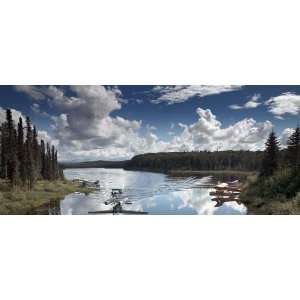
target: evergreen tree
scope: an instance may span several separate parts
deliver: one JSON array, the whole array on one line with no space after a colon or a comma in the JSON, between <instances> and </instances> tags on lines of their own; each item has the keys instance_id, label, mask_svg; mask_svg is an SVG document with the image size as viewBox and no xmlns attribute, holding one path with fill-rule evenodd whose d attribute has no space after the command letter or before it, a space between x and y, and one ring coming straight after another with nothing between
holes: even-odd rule
<instances>
[{"instance_id":1,"label":"evergreen tree","mask_svg":"<svg viewBox=\"0 0 300 300\"><path fill-rule=\"evenodd\" d=\"M6 179L7 177L7 159L8 161L7 155L8 151L7 150L7 124L8 123L4 122L1 127L1 175L0 173L1 178Z\"/></svg>"},{"instance_id":2,"label":"evergreen tree","mask_svg":"<svg viewBox=\"0 0 300 300\"><path fill-rule=\"evenodd\" d=\"M14 125L12 115L12 113L10 109L7 109L6 112L6 123L7 129L6 146L7 156L6 154L7 162L7 176L12 184L13 178L12 179L14 171L13 169L14 167L13 160L14 162L14 151L13 147L14 147L13 143L14 143L13 139L14 129Z\"/></svg>"},{"instance_id":3,"label":"evergreen tree","mask_svg":"<svg viewBox=\"0 0 300 300\"><path fill-rule=\"evenodd\" d=\"M27 132L25 146L25 166L26 172L27 184L29 189L32 189L34 184L35 178L34 166L33 155L33 134L32 130L31 121L29 117L27 117L26 120L26 124Z\"/></svg>"},{"instance_id":4,"label":"evergreen tree","mask_svg":"<svg viewBox=\"0 0 300 300\"><path fill-rule=\"evenodd\" d=\"M33 129L32 146L32 150L34 161L34 174L35 180L39 179L41 176L41 156L40 147L38 141L38 136L36 126L34 126Z\"/></svg>"},{"instance_id":5,"label":"evergreen tree","mask_svg":"<svg viewBox=\"0 0 300 300\"><path fill-rule=\"evenodd\" d=\"M19 165L17 146L17 132L14 128L13 130L12 143L12 147L11 152L12 150L11 157L11 176L10 180L13 187L15 187L19 185L20 183L20 178Z\"/></svg>"},{"instance_id":6,"label":"evergreen tree","mask_svg":"<svg viewBox=\"0 0 300 300\"><path fill-rule=\"evenodd\" d=\"M23 120L20 116L18 125L17 144L17 149L19 162L20 168L20 178L23 186L24 185L26 184L26 175L25 156L24 135Z\"/></svg>"},{"instance_id":7,"label":"evergreen tree","mask_svg":"<svg viewBox=\"0 0 300 300\"><path fill-rule=\"evenodd\" d=\"M260 176L267 177L272 176L274 173L278 168L278 158L280 149L279 148L279 142L276 136L274 131L272 131L268 138L266 143L265 146L264 156L261 169Z\"/></svg>"},{"instance_id":8,"label":"evergreen tree","mask_svg":"<svg viewBox=\"0 0 300 300\"><path fill-rule=\"evenodd\" d=\"M51 158L51 152L49 143L47 141L46 152L46 178L47 180L51 180L52 169Z\"/></svg>"},{"instance_id":9,"label":"evergreen tree","mask_svg":"<svg viewBox=\"0 0 300 300\"><path fill-rule=\"evenodd\" d=\"M26 118L26 137L24 140L24 129L22 117L20 118L16 128L13 120L11 110L8 109L6 113L6 121L2 124L0 124L0 177L4 179L8 179L13 187L15 187L21 184L26 185L31 190L38 179L51 180L55 180L61 177L62 178L57 159L57 151L54 146L51 147L48 142L46 148L43 139L39 145L38 136L36 127L32 125L29 117Z\"/></svg>"},{"instance_id":10,"label":"evergreen tree","mask_svg":"<svg viewBox=\"0 0 300 300\"><path fill-rule=\"evenodd\" d=\"M300 129L299 125L298 125L294 132L290 137L287 144L288 144L287 153L287 161L290 166L297 168L300 166Z\"/></svg>"},{"instance_id":11,"label":"evergreen tree","mask_svg":"<svg viewBox=\"0 0 300 300\"><path fill-rule=\"evenodd\" d=\"M55 162L55 178L56 180L60 179L59 167L58 162L58 154L57 150L55 150L55 154L54 158Z\"/></svg>"},{"instance_id":12,"label":"evergreen tree","mask_svg":"<svg viewBox=\"0 0 300 300\"><path fill-rule=\"evenodd\" d=\"M46 157L46 152L44 140L41 140L41 144L40 148L41 154L41 176L44 180L47 179L47 174Z\"/></svg>"},{"instance_id":13,"label":"evergreen tree","mask_svg":"<svg viewBox=\"0 0 300 300\"><path fill-rule=\"evenodd\" d=\"M55 153L55 148L53 145L51 148L51 179L54 180L57 178L56 173L56 168Z\"/></svg>"}]
</instances>

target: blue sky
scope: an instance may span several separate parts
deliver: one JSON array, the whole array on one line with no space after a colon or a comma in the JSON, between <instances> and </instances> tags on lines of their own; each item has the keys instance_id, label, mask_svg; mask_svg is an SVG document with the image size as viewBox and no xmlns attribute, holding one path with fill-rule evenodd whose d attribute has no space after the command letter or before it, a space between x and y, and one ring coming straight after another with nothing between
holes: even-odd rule
<instances>
[{"instance_id":1,"label":"blue sky","mask_svg":"<svg viewBox=\"0 0 300 300\"><path fill-rule=\"evenodd\" d=\"M299 121L300 103L300 86L15 86L0 86L0 106L2 110L8 107L16 110L16 114L29 115L40 130L41 137L57 145L61 153L61 160L121 159L130 157L136 154L146 152L191 150L242 149L256 150L262 148L266 136L273 128L284 143L287 136Z\"/></svg>"}]
</instances>

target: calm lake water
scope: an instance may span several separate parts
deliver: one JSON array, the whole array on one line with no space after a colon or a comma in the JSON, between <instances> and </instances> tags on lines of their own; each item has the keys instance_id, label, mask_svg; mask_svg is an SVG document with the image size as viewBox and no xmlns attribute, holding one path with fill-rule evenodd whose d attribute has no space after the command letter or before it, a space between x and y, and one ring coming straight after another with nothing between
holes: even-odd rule
<instances>
[{"instance_id":1,"label":"calm lake water","mask_svg":"<svg viewBox=\"0 0 300 300\"><path fill-rule=\"evenodd\" d=\"M87 214L91 212L107 210L111 209L110 205L105 205L104 201L109 199L113 188L119 188L123 189L123 196L130 200L131 204L124 204L123 209L132 211L145 212L149 214L201 214L205 215L218 214L246 214L246 209L244 205L233 202L226 203L219 207L215 207L216 203L211 200L210 194L211 189L201 187L201 185L212 183L215 179L211 177L195 178L173 178L163 174L133 171L126 171L122 169L67 169L63 171L67 179L81 179L93 181L100 180L101 190L93 192L88 195L80 194L71 194L67 196L60 203L60 214Z\"/></svg>"}]
</instances>

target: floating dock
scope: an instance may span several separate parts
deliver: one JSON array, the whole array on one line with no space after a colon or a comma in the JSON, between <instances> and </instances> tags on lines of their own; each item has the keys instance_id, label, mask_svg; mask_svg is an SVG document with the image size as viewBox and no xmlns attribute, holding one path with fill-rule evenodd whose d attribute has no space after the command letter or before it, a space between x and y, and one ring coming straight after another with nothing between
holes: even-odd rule
<instances>
[{"instance_id":1,"label":"floating dock","mask_svg":"<svg viewBox=\"0 0 300 300\"><path fill-rule=\"evenodd\" d=\"M225 202L236 202L239 204L241 203L239 197L242 190L241 185L239 181L233 181L235 182L220 183L213 187L215 191L210 192L210 196L213 196L212 201L216 201L216 207L222 206Z\"/></svg>"}]
</instances>

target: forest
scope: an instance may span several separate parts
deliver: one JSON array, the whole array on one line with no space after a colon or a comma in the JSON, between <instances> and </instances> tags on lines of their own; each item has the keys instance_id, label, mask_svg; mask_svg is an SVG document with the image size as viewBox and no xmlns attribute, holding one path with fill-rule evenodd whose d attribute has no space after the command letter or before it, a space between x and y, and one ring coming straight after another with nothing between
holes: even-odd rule
<instances>
[{"instance_id":1,"label":"forest","mask_svg":"<svg viewBox=\"0 0 300 300\"><path fill-rule=\"evenodd\" d=\"M247 207L250 214L300 214L300 128L298 126L289 138L286 149L282 150L280 143L274 132L272 132L266 142L265 149L258 175L253 177L249 177L244 189L241 195L241 199Z\"/></svg>"},{"instance_id":2,"label":"forest","mask_svg":"<svg viewBox=\"0 0 300 300\"><path fill-rule=\"evenodd\" d=\"M179 152L157 153L144 154L133 157L127 164L127 169L146 170L166 172L173 170L202 170L206 171L219 170L252 171L257 171L260 167L264 155L262 151L253 152L249 151L219 151L215 152L203 151L197 152Z\"/></svg>"},{"instance_id":3,"label":"forest","mask_svg":"<svg viewBox=\"0 0 300 300\"><path fill-rule=\"evenodd\" d=\"M248 175L246 180L243 184L243 188L240 199L247 207L249 214L300 214L300 129L298 125L289 138L286 146L283 147L276 136L275 132L271 132L265 144L265 150L256 152L246 151L226 151L208 152L208 151L176 153L157 153L138 155L132 158L127 165L127 169L134 170L155 171L169 173L174 170L178 170L209 171L230 171L238 172L243 171L256 172Z\"/></svg>"},{"instance_id":4,"label":"forest","mask_svg":"<svg viewBox=\"0 0 300 300\"><path fill-rule=\"evenodd\" d=\"M43 140L39 142L37 129L32 123L29 117L26 118L25 125L23 122L23 118L19 118L18 125L14 122L11 110L7 108L6 115L6 121L0 125L0 178L8 181L12 189L20 187L32 190L38 180L52 181L63 178L63 174L58 164L57 151L54 146L47 143Z\"/></svg>"}]
</instances>

